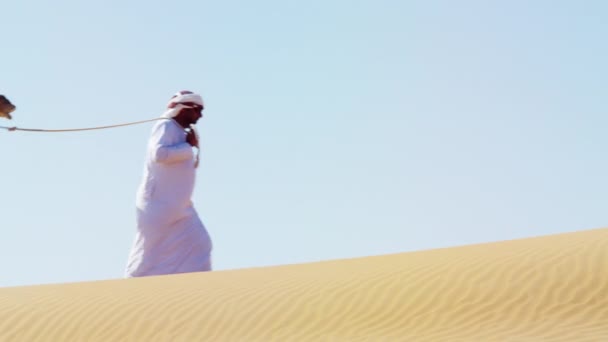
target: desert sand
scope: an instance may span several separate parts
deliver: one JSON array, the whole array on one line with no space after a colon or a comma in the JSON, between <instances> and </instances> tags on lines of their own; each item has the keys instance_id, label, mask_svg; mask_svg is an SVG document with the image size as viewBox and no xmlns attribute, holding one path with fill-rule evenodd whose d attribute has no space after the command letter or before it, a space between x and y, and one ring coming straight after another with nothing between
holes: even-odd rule
<instances>
[{"instance_id":1,"label":"desert sand","mask_svg":"<svg viewBox=\"0 0 608 342\"><path fill-rule=\"evenodd\" d=\"M130 279L1 288L0 293L0 341L608 341L608 228L571 233L434 250L291 265Z\"/></svg>"}]
</instances>

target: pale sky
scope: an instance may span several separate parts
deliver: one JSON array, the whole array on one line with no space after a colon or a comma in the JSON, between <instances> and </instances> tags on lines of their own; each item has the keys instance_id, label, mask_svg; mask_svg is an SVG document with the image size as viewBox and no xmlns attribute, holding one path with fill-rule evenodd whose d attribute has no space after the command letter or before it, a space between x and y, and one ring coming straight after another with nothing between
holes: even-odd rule
<instances>
[{"instance_id":1,"label":"pale sky","mask_svg":"<svg viewBox=\"0 0 608 342\"><path fill-rule=\"evenodd\" d=\"M608 227L608 160L606 156L608 116L608 1L382 1L128 1L21 1L3 2L0 91L18 106L13 121L1 120L0 126L57 129L116 124L159 117L172 93L186 89L201 93L206 103L205 117L199 123L203 149L193 201L214 242L215 271L388 254ZM122 278L135 230L134 196L142 174L145 149L152 123L109 130L54 134L0 131L2 154L0 269L0 287Z\"/></svg>"}]
</instances>

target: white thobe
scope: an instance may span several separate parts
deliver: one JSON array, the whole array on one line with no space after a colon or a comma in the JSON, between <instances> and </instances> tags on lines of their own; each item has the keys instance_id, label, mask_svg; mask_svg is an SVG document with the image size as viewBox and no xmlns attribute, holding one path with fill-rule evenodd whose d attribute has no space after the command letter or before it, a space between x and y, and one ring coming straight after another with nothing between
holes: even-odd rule
<instances>
[{"instance_id":1,"label":"white thobe","mask_svg":"<svg viewBox=\"0 0 608 342\"><path fill-rule=\"evenodd\" d=\"M211 240L193 205L191 198L194 189L196 169L192 147L186 142L186 132L176 121L169 119L161 120L155 124L149 141L143 178L138 190L136 199L137 231L129 257L125 276L133 277L203 271L212 270L210 257L212 246Z\"/></svg>"}]
</instances>

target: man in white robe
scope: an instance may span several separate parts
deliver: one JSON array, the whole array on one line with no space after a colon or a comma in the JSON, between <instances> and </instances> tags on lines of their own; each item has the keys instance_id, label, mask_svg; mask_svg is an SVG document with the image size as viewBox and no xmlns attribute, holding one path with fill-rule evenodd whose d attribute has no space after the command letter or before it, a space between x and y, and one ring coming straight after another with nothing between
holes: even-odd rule
<instances>
[{"instance_id":1,"label":"man in white robe","mask_svg":"<svg viewBox=\"0 0 608 342\"><path fill-rule=\"evenodd\" d=\"M203 103L201 96L188 91L181 91L170 100L167 111L162 115L167 120L160 120L154 125L148 145L143 179L138 190L136 200L137 222L137 231L129 257L125 277L136 277L191 272L210 271L212 242L194 207L191 199L195 183L195 174L198 163L198 155L193 154L193 148L199 149L197 135L193 125L202 117Z\"/></svg>"}]
</instances>

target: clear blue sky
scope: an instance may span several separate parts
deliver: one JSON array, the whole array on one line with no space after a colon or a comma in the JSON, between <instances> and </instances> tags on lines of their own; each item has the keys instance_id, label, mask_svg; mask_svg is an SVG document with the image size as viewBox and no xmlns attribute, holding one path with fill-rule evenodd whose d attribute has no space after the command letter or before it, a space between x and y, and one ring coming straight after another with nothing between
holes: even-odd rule
<instances>
[{"instance_id":1,"label":"clear blue sky","mask_svg":"<svg viewBox=\"0 0 608 342\"><path fill-rule=\"evenodd\" d=\"M201 92L206 102L205 118L199 122L203 148L194 201L215 243L214 269L223 270L413 251L597 228L608 226L608 133L608 62L608 5L607 1L320 1L60 1L12 1L3 3L0 90L18 106L13 122L2 120L0 125L48 129L97 126L159 117L172 93L185 89ZM109 130L54 134L0 131L2 151L0 269L0 286L69 282L121 278L135 231L134 197L143 169L145 148L151 124Z\"/></svg>"}]
</instances>

